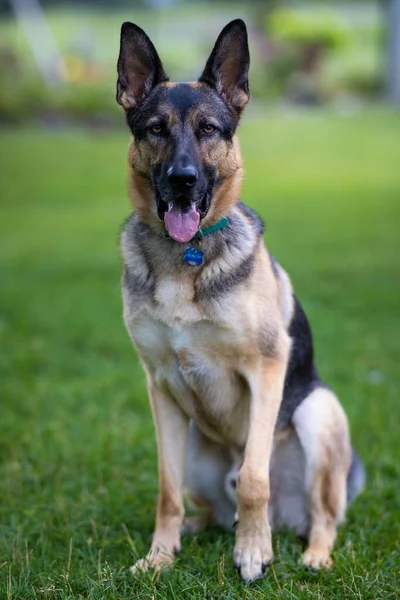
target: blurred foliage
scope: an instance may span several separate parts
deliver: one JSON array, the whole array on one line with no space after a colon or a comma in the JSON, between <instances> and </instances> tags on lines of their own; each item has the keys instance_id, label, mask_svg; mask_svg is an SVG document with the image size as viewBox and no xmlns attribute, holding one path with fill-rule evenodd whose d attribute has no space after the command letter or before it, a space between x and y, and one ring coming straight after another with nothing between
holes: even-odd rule
<instances>
[{"instance_id":1,"label":"blurred foliage","mask_svg":"<svg viewBox=\"0 0 400 600\"><path fill-rule=\"evenodd\" d=\"M336 48L344 45L349 37L349 30L344 21L332 10L324 8L310 12L303 12L288 8L277 8L268 18L268 31L273 38L281 42L298 44L302 45L313 44L318 44L326 48Z\"/></svg>"},{"instance_id":2,"label":"blurred foliage","mask_svg":"<svg viewBox=\"0 0 400 600\"><path fill-rule=\"evenodd\" d=\"M9 121L15 123L29 119L31 115L36 113L46 103L46 91L38 74L27 65L13 49L5 47L0 48L0 120L5 121Z\"/></svg>"},{"instance_id":3,"label":"blurred foliage","mask_svg":"<svg viewBox=\"0 0 400 600\"><path fill-rule=\"evenodd\" d=\"M277 8L267 14L265 28L272 45L272 50L266 68L266 85L275 95L288 97L292 101L309 104L316 104L333 98L343 92L371 97L377 96L382 88L382 77L379 72L379 61L378 57L382 47L382 34L383 28L378 21L374 27L360 25L357 29L350 26L338 11L331 8L315 6L311 9Z\"/></svg>"},{"instance_id":4,"label":"blurred foliage","mask_svg":"<svg viewBox=\"0 0 400 600\"><path fill-rule=\"evenodd\" d=\"M43 117L49 118L57 116L59 118L89 119L95 122L103 119L109 122L113 115L117 116L114 93L109 81L103 77L90 77L92 67L90 63L74 56L68 57L65 63L69 69L68 78L53 89L48 89L37 71L28 66L26 62L16 53L8 49L0 49L0 121L17 124Z\"/></svg>"},{"instance_id":5,"label":"blurred foliage","mask_svg":"<svg viewBox=\"0 0 400 600\"><path fill-rule=\"evenodd\" d=\"M40 5L47 7L59 7L67 5L71 6L74 4L78 6L86 5L93 8L104 7L109 7L111 0L40 0ZM129 6L140 7L142 8L146 6L146 0L112 0L113 7L120 6ZM12 11L12 5L11 0L0 0L0 14L10 14Z\"/></svg>"},{"instance_id":6,"label":"blurred foliage","mask_svg":"<svg viewBox=\"0 0 400 600\"><path fill-rule=\"evenodd\" d=\"M218 32L226 22L235 17L244 18L248 24L251 49L251 87L253 99L287 100L304 103L320 103L344 94L353 94L364 97L377 97L382 85L383 28L376 12L371 11L371 4L362 4L352 20L341 8L304 4L293 9L253 2L239 7L237 3L212 4L205 2L185 3L179 2L161 11L139 9L141 4L131 0L129 9L120 6L109 10L80 7L45 10L49 25L63 57L63 64L58 66L60 81L52 88L47 88L38 73L22 31L13 18L0 18L0 121L16 123L31 120L73 119L123 123L121 111L115 102L116 59L118 51L120 23L132 18L147 31L159 50L167 71L173 79L185 81L200 73Z\"/></svg>"}]
</instances>

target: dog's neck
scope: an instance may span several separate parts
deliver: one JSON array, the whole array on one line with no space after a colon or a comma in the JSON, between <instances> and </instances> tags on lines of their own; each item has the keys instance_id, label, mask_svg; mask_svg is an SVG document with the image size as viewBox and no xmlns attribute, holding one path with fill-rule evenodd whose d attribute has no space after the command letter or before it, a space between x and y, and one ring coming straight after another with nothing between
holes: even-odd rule
<instances>
[{"instance_id":1,"label":"dog's neck","mask_svg":"<svg viewBox=\"0 0 400 600\"><path fill-rule=\"evenodd\" d=\"M141 252L147 263L150 271L158 276L163 276L168 273L180 276L194 276L203 269L217 263L221 258L230 256L234 260L240 260L253 251L263 233L263 226L256 214L243 204L239 202L229 210L226 224L199 239L195 238L187 243L180 243L168 237L164 227L160 230L156 230L140 217L139 213L135 213L130 223L129 236L137 249ZM184 259L184 252L189 247L196 249L201 249L204 255L204 264L198 267L185 264Z\"/></svg>"}]
</instances>

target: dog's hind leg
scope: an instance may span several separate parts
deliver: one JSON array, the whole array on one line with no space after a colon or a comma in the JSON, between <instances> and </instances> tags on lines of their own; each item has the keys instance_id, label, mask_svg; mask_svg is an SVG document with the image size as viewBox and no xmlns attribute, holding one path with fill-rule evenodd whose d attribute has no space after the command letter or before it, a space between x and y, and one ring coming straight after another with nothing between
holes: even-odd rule
<instances>
[{"instance_id":1,"label":"dog's hind leg","mask_svg":"<svg viewBox=\"0 0 400 600\"><path fill-rule=\"evenodd\" d=\"M226 493L225 484L225 479L232 465L232 460L229 449L206 438L192 420L190 425L185 474L185 488L187 496L194 506L204 511L200 517L190 517L185 520L183 531L187 533L195 533L209 525L215 523L228 529L232 529L235 511L235 505Z\"/></svg>"},{"instance_id":2,"label":"dog's hind leg","mask_svg":"<svg viewBox=\"0 0 400 600\"><path fill-rule=\"evenodd\" d=\"M347 481L351 460L351 449L347 419L338 399L329 389L318 387L297 408L293 416L293 423L305 455L305 487L309 499L310 529L307 549L302 558L303 564L314 568L329 567L333 564L330 555L336 536L337 525L344 519L347 501Z\"/></svg>"}]
</instances>

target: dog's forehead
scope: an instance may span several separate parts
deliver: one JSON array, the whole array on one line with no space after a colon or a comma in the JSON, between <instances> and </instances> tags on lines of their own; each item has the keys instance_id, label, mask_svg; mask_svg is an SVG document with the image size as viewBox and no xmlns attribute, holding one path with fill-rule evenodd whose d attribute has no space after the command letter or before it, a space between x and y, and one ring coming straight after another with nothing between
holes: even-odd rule
<instances>
[{"instance_id":1,"label":"dog's forehead","mask_svg":"<svg viewBox=\"0 0 400 600\"><path fill-rule=\"evenodd\" d=\"M224 104L217 94L207 85L197 82L180 83L166 82L158 86L157 100L164 106L168 107L179 114L182 119L193 109L200 107L207 112L207 109L216 111L220 110L225 112L226 108Z\"/></svg>"}]
</instances>

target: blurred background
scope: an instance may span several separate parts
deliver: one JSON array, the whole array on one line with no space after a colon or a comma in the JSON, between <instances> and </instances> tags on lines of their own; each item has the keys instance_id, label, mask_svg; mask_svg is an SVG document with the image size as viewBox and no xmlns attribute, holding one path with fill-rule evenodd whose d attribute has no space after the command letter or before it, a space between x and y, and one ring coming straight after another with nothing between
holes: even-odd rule
<instances>
[{"instance_id":1,"label":"blurred background","mask_svg":"<svg viewBox=\"0 0 400 600\"><path fill-rule=\"evenodd\" d=\"M239 16L245 19L249 29L252 49L252 93L255 101L307 105L334 105L343 110L355 110L359 105L385 100L400 104L400 13L399 0L355 0L332 2L301 0L249 0L245 3L232 0L217 2L178 0L94 0L69 2L64 0L0 0L0 121L4 123L39 122L46 123L80 121L101 124L121 122L113 97L119 28L122 21L129 19L141 24L160 48L169 70L177 80L188 80L200 72L205 55L214 41L216 32L229 20Z\"/></svg>"},{"instance_id":2,"label":"blurred background","mask_svg":"<svg viewBox=\"0 0 400 600\"><path fill-rule=\"evenodd\" d=\"M221 598L235 598L247 596L232 572L230 535L219 532L185 541L176 570L156 584L129 579L122 569L146 552L153 525L157 480L155 439L143 372L123 326L120 292L121 261L118 245L119 231L130 210L126 187L128 133L122 109L114 102L120 24L127 19L143 27L156 45L171 80L192 80L200 74L220 30L230 20L242 16L248 25L251 48L251 102L246 108L239 131L246 172L242 198L265 219L267 247L288 271L313 327L317 361L322 378L336 391L349 416L354 445L367 465L368 489L351 510L336 546L334 575L306 573L296 565L303 547L294 536L275 536L275 568L260 585L269 598L399 598L400 428L398 413L400 378L399 309L400 279L400 0L322 2L302 0L230 1L127 0L123 1L0 0L0 598L32 599L109 598Z\"/></svg>"}]
</instances>

